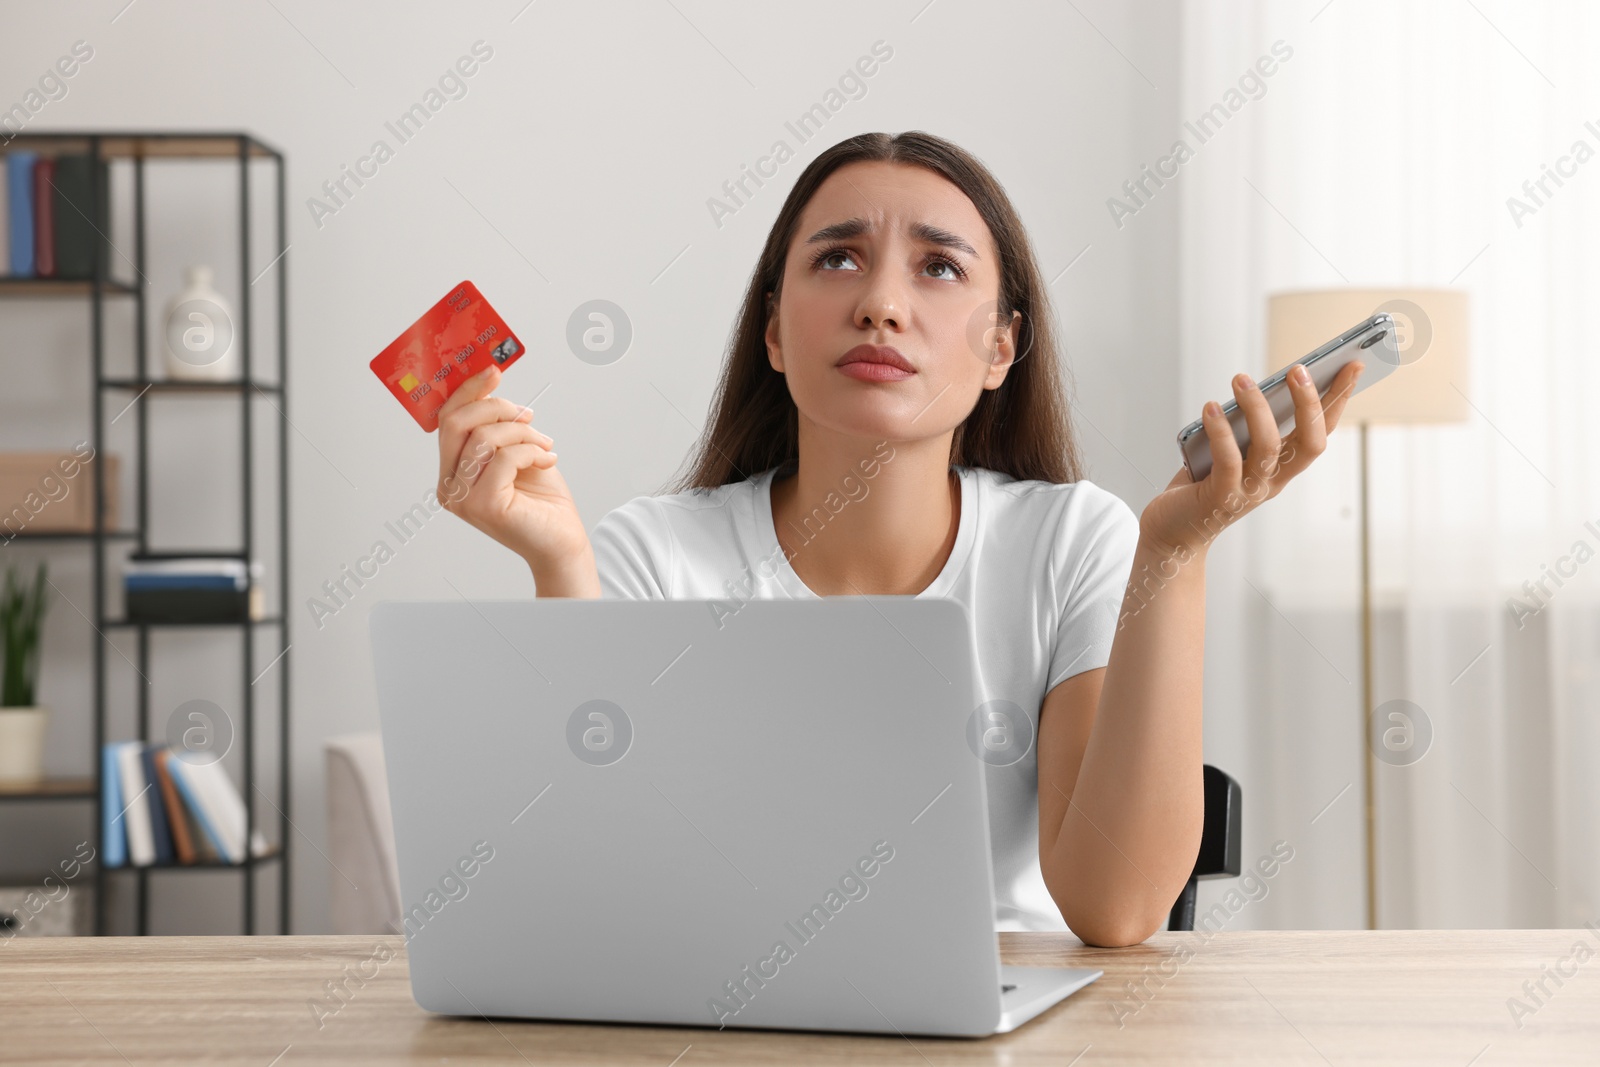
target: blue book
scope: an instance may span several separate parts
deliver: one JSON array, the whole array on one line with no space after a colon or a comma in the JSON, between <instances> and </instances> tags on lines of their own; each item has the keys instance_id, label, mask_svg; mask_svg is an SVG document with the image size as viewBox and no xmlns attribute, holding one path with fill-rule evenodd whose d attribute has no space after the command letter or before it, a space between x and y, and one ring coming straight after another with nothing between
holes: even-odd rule
<instances>
[{"instance_id":1,"label":"blue book","mask_svg":"<svg viewBox=\"0 0 1600 1067\"><path fill-rule=\"evenodd\" d=\"M33 169L37 159L37 153L29 151L13 151L6 154L8 202L6 206L8 216L11 275L29 278L35 274L34 243Z\"/></svg>"},{"instance_id":2,"label":"blue book","mask_svg":"<svg viewBox=\"0 0 1600 1067\"><path fill-rule=\"evenodd\" d=\"M234 591L244 588L237 579L229 575L181 574L128 574L123 577L125 590L210 589Z\"/></svg>"},{"instance_id":3,"label":"blue book","mask_svg":"<svg viewBox=\"0 0 1600 1067\"><path fill-rule=\"evenodd\" d=\"M149 790L152 831L157 865L171 865L176 861L165 804L155 765L156 745L146 743L141 747L140 756Z\"/></svg>"},{"instance_id":4,"label":"blue book","mask_svg":"<svg viewBox=\"0 0 1600 1067\"><path fill-rule=\"evenodd\" d=\"M102 809L103 837L101 862L107 868L123 867L126 863L127 855L126 831L122 815L122 794L118 764L116 743L103 744L102 763L102 791L104 802Z\"/></svg>"}]
</instances>

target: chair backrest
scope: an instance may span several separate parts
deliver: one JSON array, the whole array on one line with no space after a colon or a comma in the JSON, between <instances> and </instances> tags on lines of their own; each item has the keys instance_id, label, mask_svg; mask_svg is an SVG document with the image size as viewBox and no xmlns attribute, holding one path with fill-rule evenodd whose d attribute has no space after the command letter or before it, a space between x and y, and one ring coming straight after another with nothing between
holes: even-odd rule
<instances>
[{"instance_id":1,"label":"chair backrest","mask_svg":"<svg viewBox=\"0 0 1600 1067\"><path fill-rule=\"evenodd\" d=\"M1169 917L1168 931L1189 931L1193 929L1198 879L1204 878L1237 877L1241 872L1242 790L1237 781L1215 766L1203 765L1204 825L1201 842L1193 872L1174 905Z\"/></svg>"}]
</instances>

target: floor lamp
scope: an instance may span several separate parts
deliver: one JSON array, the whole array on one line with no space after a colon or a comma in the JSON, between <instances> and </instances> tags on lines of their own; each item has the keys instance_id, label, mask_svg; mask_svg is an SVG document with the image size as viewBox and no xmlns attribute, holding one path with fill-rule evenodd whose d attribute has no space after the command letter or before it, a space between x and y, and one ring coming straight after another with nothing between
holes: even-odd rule
<instances>
[{"instance_id":1,"label":"floor lamp","mask_svg":"<svg viewBox=\"0 0 1600 1067\"><path fill-rule=\"evenodd\" d=\"M1309 290L1272 294L1268 300L1268 373L1279 369L1379 311L1389 312L1396 324L1396 347L1376 346L1370 351L1398 354L1399 365L1392 374L1351 399L1340 419L1340 426L1358 425L1360 474L1361 677L1360 718L1363 759L1364 827L1367 929L1377 929L1376 810L1374 797L1373 688L1372 581L1368 464L1370 424L1421 424L1463 422L1470 417L1468 370L1468 299L1464 290L1394 288Z\"/></svg>"}]
</instances>

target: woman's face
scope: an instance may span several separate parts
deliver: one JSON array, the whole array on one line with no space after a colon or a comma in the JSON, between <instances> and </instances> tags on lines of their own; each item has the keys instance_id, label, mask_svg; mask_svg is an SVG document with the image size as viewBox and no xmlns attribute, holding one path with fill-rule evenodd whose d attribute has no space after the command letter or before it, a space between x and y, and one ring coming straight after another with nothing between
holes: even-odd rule
<instances>
[{"instance_id":1,"label":"woman's face","mask_svg":"<svg viewBox=\"0 0 1600 1067\"><path fill-rule=\"evenodd\" d=\"M1007 329L996 329L995 306L1001 275L991 234L973 204L960 189L935 172L913 165L869 162L847 164L825 179L803 211L788 253L775 314L769 314L766 337L770 365L783 374L802 420L844 435L899 441L927 439L950 431L969 415L982 389L995 389L1004 379L1015 350L1021 315L1015 313ZM892 347L911 367L910 373L881 366L840 364L863 345Z\"/></svg>"}]
</instances>

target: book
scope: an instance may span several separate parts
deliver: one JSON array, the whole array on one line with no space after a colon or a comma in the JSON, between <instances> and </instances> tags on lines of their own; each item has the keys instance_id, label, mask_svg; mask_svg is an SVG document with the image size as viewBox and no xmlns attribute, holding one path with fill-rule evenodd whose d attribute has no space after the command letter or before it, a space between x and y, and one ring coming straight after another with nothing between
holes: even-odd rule
<instances>
[{"instance_id":1,"label":"book","mask_svg":"<svg viewBox=\"0 0 1600 1067\"><path fill-rule=\"evenodd\" d=\"M250 576L260 576L263 564L253 561L247 568L243 558L236 555L167 554L131 552L121 567L125 576L138 575L203 575L232 577L237 586L243 588Z\"/></svg>"},{"instance_id":2,"label":"book","mask_svg":"<svg viewBox=\"0 0 1600 1067\"><path fill-rule=\"evenodd\" d=\"M181 771L195 786L199 802L217 833L219 851L228 863L240 863L243 858L243 829L245 814L242 802L220 762L185 764Z\"/></svg>"},{"instance_id":3,"label":"book","mask_svg":"<svg viewBox=\"0 0 1600 1067\"><path fill-rule=\"evenodd\" d=\"M220 859L223 855L220 838L208 815L207 809L202 805L198 791L184 771L190 765L169 750L166 761L168 771L183 802L183 807L192 817L198 831L196 838L197 850L203 858Z\"/></svg>"},{"instance_id":4,"label":"book","mask_svg":"<svg viewBox=\"0 0 1600 1067\"><path fill-rule=\"evenodd\" d=\"M148 866L154 861L155 855L148 800L148 785L145 780L140 756L141 742L131 741L118 743L119 776L122 784L123 818L127 831L129 861L136 866Z\"/></svg>"},{"instance_id":5,"label":"book","mask_svg":"<svg viewBox=\"0 0 1600 1067\"><path fill-rule=\"evenodd\" d=\"M185 800L182 806L187 821L191 839L194 846L196 863L220 863L221 857L214 844L205 834L193 811ZM177 781L174 777L174 785L177 786ZM174 757L169 756L169 761Z\"/></svg>"},{"instance_id":6,"label":"book","mask_svg":"<svg viewBox=\"0 0 1600 1067\"><path fill-rule=\"evenodd\" d=\"M102 839L101 862L107 868L123 867L127 859L127 840L124 821L121 814L122 806L117 743L107 743L102 746L102 762L101 766L103 799L102 810Z\"/></svg>"},{"instance_id":7,"label":"book","mask_svg":"<svg viewBox=\"0 0 1600 1067\"><path fill-rule=\"evenodd\" d=\"M154 752L155 745L145 744L140 747L141 766L149 787L146 794L148 798L156 865L171 865L175 858L165 801L156 771Z\"/></svg>"},{"instance_id":8,"label":"book","mask_svg":"<svg viewBox=\"0 0 1600 1067\"><path fill-rule=\"evenodd\" d=\"M6 211L8 218L8 229L11 275L19 277L30 277L34 275L33 172L38 153L28 151L12 151L6 155L7 187Z\"/></svg>"},{"instance_id":9,"label":"book","mask_svg":"<svg viewBox=\"0 0 1600 1067\"><path fill-rule=\"evenodd\" d=\"M129 590L170 589L184 589L193 588L232 591L245 589L245 582L226 574L182 573L128 573L124 575L124 589Z\"/></svg>"},{"instance_id":10,"label":"book","mask_svg":"<svg viewBox=\"0 0 1600 1067\"><path fill-rule=\"evenodd\" d=\"M153 763L171 833L173 848L179 863L186 865L196 863L196 853L189 829L189 821L168 767L168 760L173 758L169 746L155 746Z\"/></svg>"},{"instance_id":11,"label":"book","mask_svg":"<svg viewBox=\"0 0 1600 1067\"><path fill-rule=\"evenodd\" d=\"M109 275L109 171L105 160L97 162L89 154L67 154L57 157L55 164L53 209L55 232L55 264L57 277L89 279L94 276L96 256L100 256Z\"/></svg>"},{"instance_id":12,"label":"book","mask_svg":"<svg viewBox=\"0 0 1600 1067\"><path fill-rule=\"evenodd\" d=\"M238 556L215 555L132 553L123 565L124 609L129 619L188 622L211 621L235 621L260 616L254 605L261 599L258 586L252 586L263 570L259 562L248 564Z\"/></svg>"},{"instance_id":13,"label":"book","mask_svg":"<svg viewBox=\"0 0 1600 1067\"><path fill-rule=\"evenodd\" d=\"M251 595L246 591L203 589L131 588L126 591L124 599L126 616L131 620L188 623L211 622L237 622L251 617Z\"/></svg>"},{"instance_id":14,"label":"book","mask_svg":"<svg viewBox=\"0 0 1600 1067\"><path fill-rule=\"evenodd\" d=\"M169 765L185 801L191 805L212 838L221 859L230 864L242 863L245 855L244 847L246 810L238 790L220 762L191 763L181 759L172 759ZM269 850L264 837L258 828L250 837L251 855L262 856Z\"/></svg>"},{"instance_id":15,"label":"book","mask_svg":"<svg viewBox=\"0 0 1600 1067\"><path fill-rule=\"evenodd\" d=\"M39 157L33 168L34 272L37 277L56 277L55 239L54 186L55 160L51 157Z\"/></svg>"},{"instance_id":16,"label":"book","mask_svg":"<svg viewBox=\"0 0 1600 1067\"><path fill-rule=\"evenodd\" d=\"M0 162L0 278L11 274L10 259L9 224L9 169Z\"/></svg>"}]
</instances>

